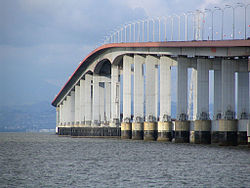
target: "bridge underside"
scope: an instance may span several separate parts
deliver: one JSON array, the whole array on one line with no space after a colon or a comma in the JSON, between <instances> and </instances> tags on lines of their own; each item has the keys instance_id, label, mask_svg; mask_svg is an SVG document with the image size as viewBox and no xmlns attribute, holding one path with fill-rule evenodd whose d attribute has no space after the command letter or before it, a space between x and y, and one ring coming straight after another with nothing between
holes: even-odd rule
<instances>
[{"instance_id":1,"label":"bridge underside","mask_svg":"<svg viewBox=\"0 0 250 188\"><path fill-rule=\"evenodd\" d=\"M87 130L94 136L120 136L125 139L137 139L167 141L201 143L205 144L216 143L223 145L247 144L247 129L250 125L249 114L249 91L250 65L249 61L250 47L249 41L239 45L217 45L205 46L201 43L189 46L160 46L148 46L148 43L138 47L134 44L121 44L117 47L109 46L91 54L85 59L55 99L52 104L57 107L57 126L60 134L68 134L76 136L85 136ZM172 108L175 101L177 106L175 115Z\"/></svg>"}]
</instances>

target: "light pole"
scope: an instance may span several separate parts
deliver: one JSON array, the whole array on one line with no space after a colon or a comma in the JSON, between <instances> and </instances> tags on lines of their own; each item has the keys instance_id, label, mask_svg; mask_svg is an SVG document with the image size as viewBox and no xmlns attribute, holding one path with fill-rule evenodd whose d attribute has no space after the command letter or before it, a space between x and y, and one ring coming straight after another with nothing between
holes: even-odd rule
<instances>
[{"instance_id":1,"label":"light pole","mask_svg":"<svg viewBox=\"0 0 250 188\"><path fill-rule=\"evenodd\" d=\"M147 42L149 42L149 27L150 25L149 24L150 20L148 19L146 20L147 24Z\"/></svg>"},{"instance_id":2,"label":"light pole","mask_svg":"<svg viewBox=\"0 0 250 188\"><path fill-rule=\"evenodd\" d=\"M145 28L144 30L144 24L145 20L142 20L142 42L146 41L144 39L144 35L145 31L144 33Z\"/></svg>"},{"instance_id":3,"label":"light pole","mask_svg":"<svg viewBox=\"0 0 250 188\"><path fill-rule=\"evenodd\" d=\"M173 41L173 16L169 16L169 17L171 20L171 41Z\"/></svg>"},{"instance_id":4,"label":"light pole","mask_svg":"<svg viewBox=\"0 0 250 188\"><path fill-rule=\"evenodd\" d=\"M211 12L212 26L212 41L213 39L213 34L214 32L213 29L214 31L213 26L214 28L213 19L213 15L215 10L207 9L204 10L210 12Z\"/></svg>"},{"instance_id":5,"label":"light pole","mask_svg":"<svg viewBox=\"0 0 250 188\"><path fill-rule=\"evenodd\" d=\"M197 9L197 12L200 14L202 14L202 19L201 32L201 40L205 39L204 38L204 30L205 16L205 11L200 11L202 10Z\"/></svg>"},{"instance_id":6,"label":"light pole","mask_svg":"<svg viewBox=\"0 0 250 188\"><path fill-rule=\"evenodd\" d=\"M189 40L188 39L188 14L187 13L183 13L183 14L185 18L185 41Z\"/></svg>"},{"instance_id":7,"label":"light pole","mask_svg":"<svg viewBox=\"0 0 250 188\"><path fill-rule=\"evenodd\" d=\"M160 27L161 29L160 24L160 19L161 18L157 17L158 21L158 27L159 27L158 31L159 29L158 33L159 37L158 35L159 39L159 43L161 38Z\"/></svg>"},{"instance_id":8,"label":"light pole","mask_svg":"<svg viewBox=\"0 0 250 188\"><path fill-rule=\"evenodd\" d=\"M121 41L120 41L122 44L123 40L123 34L122 36L123 26L120 31L121 31Z\"/></svg>"},{"instance_id":9,"label":"light pole","mask_svg":"<svg viewBox=\"0 0 250 188\"><path fill-rule=\"evenodd\" d=\"M164 27L165 25L165 41L167 41L167 17L163 16L163 17L165 20Z\"/></svg>"},{"instance_id":10,"label":"light pole","mask_svg":"<svg viewBox=\"0 0 250 188\"><path fill-rule=\"evenodd\" d=\"M140 21L137 22L138 26L138 40L136 41L140 42Z\"/></svg>"},{"instance_id":11,"label":"light pole","mask_svg":"<svg viewBox=\"0 0 250 188\"><path fill-rule=\"evenodd\" d=\"M233 12L233 22L232 29L233 39L235 39L235 8L237 8L230 5L225 5L225 9L228 8L232 8Z\"/></svg>"},{"instance_id":12,"label":"light pole","mask_svg":"<svg viewBox=\"0 0 250 188\"><path fill-rule=\"evenodd\" d=\"M114 43L116 43L116 32L113 33L114 37Z\"/></svg>"},{"instance_id":13,"label":"light pole","mask_svg":"<svg viewBox=\"0 0 250 188\"><path fill-rule=\"evenodd\" d=\"M126 31L127 25L125 25L124 28L124 37L125 37L124 41L126 44L127 40L127 35Z\"/></svg>"},{"instance_id":14,"label":"light pole","mask_svg":"<svg viewBox=\"0 0 250 188\"><path fill-rule=\"evenodd\" d=\"M180 16L176 14L173 15L176 16L178 19L178 39L180 42Z\"/></svg>"},{"instance_id":15,"label":"light pole","mask_svg":"<svg viewBox=\"0 0 250 188\"><path fill-rule=\"evenodd\" d=\"M151 19L153 24L153 29L152 27L153 31L153 40L152 40L154 43L154 34L155 36L154 32L155 33L154 29L155 25L154 27L155 23L155 20L153 19Z\"/></svg>"},{"instance_id":16,"label":"light pole","mask_svg":"<svg viewBox=\"0 0 250 188\"><path fill-rule=\"evenodd\" d=\"M246 21L246 15L247 17L246 13L247 14L246 10L247 12L247 8L250 4L237 3L237 5L241 6L239 7L244 7L245 11L244 12L244 36L245 34L244 39L248 38L246 36L246 24L247 26Z\"/></svg>"},{"instance_id":17,"label":"light pole","mask_svg":"<svg viewBox=\"0 0 250 188\"><path fill-rule=\"evenodd\" d=\"M223 9L219 7L215 6L215 8L214 6L215 10L220 10L222 14L221 17L222 15L221 26L221 40L223 40L223 26L224 22L223 24L224 20L224 9Z\"/></svg>"},{"instance_id":18,"label":"light pole","mask_svg":"<svg viewBox=\"0 0 250 188\"><path fill-rule=\"evenodd\" d=\"M136 30L135 25L136 27L136 23L134 21L133 26L134 30L133 35L134 43L136 41L135 36Z\"/></svg>"}]
</instances>

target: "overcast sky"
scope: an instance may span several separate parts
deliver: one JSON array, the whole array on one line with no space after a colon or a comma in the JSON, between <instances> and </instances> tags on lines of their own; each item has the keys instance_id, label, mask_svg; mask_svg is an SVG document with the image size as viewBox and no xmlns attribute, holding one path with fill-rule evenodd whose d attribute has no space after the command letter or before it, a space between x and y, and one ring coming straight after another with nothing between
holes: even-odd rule
<instances>
[{"instance_id":1,"label":"overcast sky","mask_svg":"<svg viewBox=\"0 0 250 188\"><path fill-rule=\"evenodd\" d=\"M178 14L198 9L209 8L213 7L217 5L222 7L225 4L236 4L236 2L250 3L249 1L243 0L236 1L232 0L127 0L43 0L0 0L0 22L1 26L0 33L0 105L11 105L30 104L41 101L47 101L51 102L55 96L76 68L80 61L98 45L109 32L127 22L143 18L170 15L175 13Z\"/></svg>"}]
</instances>

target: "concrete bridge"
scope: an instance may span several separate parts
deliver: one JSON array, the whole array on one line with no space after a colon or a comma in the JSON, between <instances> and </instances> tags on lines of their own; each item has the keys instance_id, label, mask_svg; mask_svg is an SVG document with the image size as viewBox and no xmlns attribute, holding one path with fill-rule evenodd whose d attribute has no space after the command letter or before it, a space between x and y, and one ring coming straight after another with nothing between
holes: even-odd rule
<instances>
[{"instance_id":1,"label":"concrete bridge","mask_svg":"<svg viewBox=\"0 0 250 188\"><path fill-rule=\"evenodd\" d=\"M66 134L78 136L120 136L125 139L137 139L167 141L201 143L205 144L216 143L223 145L247 144L247 125L250 130L250 117L249 113L250 105L249 84L250 72L250 40L226 40L224 41L195 41L163 42L117 43L103 45L92 52L83 60L55 98L51 104L56 107L57 115L56 127L59 134ZM175 93L171 90L173 76L177 76L177 115L175 119L171 115L171 99ZM213 114L209 115L209 95L214 91ZM214 88L209 88L209 71L213 71L214 77ZM188 82L193 84L192 92L193 96L192 101L188 100L189 93ZM192 80L189 82L188 69L192 69ZM176 67L177 75L171 74L171 67ZM187 112L192 108L194 118ZM250 135L248 135L248 142L250 142ZM237 84L235 81L237 72Z\"/></svg>"}]
</instances>

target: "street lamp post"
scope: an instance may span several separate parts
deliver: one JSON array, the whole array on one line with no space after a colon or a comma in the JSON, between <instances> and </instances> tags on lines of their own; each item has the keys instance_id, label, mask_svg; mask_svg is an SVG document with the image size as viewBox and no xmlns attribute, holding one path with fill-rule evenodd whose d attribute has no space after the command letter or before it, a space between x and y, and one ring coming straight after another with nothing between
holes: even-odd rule
<instances>
[{"instance_id":1,"label":"street lamp post","mask_svg":"<svg viewBox=\"0 0 250 188\"><path fill-rule=\"evenodd\" d=\"M219 7L215 7L214 6L215 10L220 10L222 14L221 17L222 15L221 26L221 40L223 40L223 31L224 17L224 9L223 9Z\"/></svg>"},{"instance_id":2,"label":"street lamp post","mask_svg":"<svg viewBox=\"0 0 250 188\"><path fill-rule=\"evenodd\" d=\"M232 8L233 12L233 20L232 31L233 39L235 39L235 8L237 8L230 5L225 5L225 9L228 8Z\"/></svg>"},{"instance_id":3,"label":"street lamp post","mask_svg":"<svg viewBox=\"0 0 250 188\"><path fill-rule=\"evenodd\" d=\"M138 40L136 41L140 42L140 21L137 22L138 26Z\"/></svg>"},{"instance_id":4,"label":"street lamp post","mask_svg":"<svg viewBox=\"0 0 250 188\"><path fill-rule=\"evenodd\" d=\"M127 30L126 32L127 28L126 30L127 26L126 24L124 27L124 34L125 40L124 40L126 44L127 40Z\"/></svg>"},{"instance_id":5,"label":"street lamp post","mask_svg":"<svg viewBox=\"0 0 250 188\"><path fill-rule=\"evenodd\" d=\"M142 42L144 42L144 32L145 34L144 29L144 24L145 20L142 20Z\"/></svg>"},{"instance_id":6,"label":"street lamp post","mask_svg":"<svg viewBox=\"0 0 250 188\"><path fill-rule=\"evenodd\" d=\"M123 39L122 36L123 27L121 29L121 42L120 40L121 44Z\"/></svg>"},{"instance_id":7,"label":"street lamp post","mask_svg":"<svg viewBox=\"0 0 250 188\"><path fill-rule=\"evenodd\" d=\"M149 27L150 25L149 24L150 20L149 19L145 21L147 21L147 43L149 40Z\"/></svg>"},{"instance_id":8,"label":"street lamp post","mask_svg":"<svg viewBox=\"0 0 250 188\"><path fill-rule=\"evenodd\" d=\"M136 27L136 23L133 23L134 33L133 31L133 35L134 43L136 41L135 36L136 30L135 25Z\"/></svg>"},{"instance_id":9,"label":"street lamp post","mask_svg":"<svg viewBox=\"0 0 250 188\"><path fill-rule=\"evenodd\" d=\"M164 16L163 18L165 19L165 24L164 22L165 28L165 41L167 41L167 17Z\"/></svg>"},{"instance_id":10,"label":"street lamp post","mask_svg":"<svg viewBox=\"0 0 250 188\"><path fill-rule=\"evenodd\" d=\"M239 7L244 7L245 11L244 12L244 39L248 38L246 36L246 24L247 26L246 22L246 18L247 14L246 16L247 12L247 8L250 4L237 3L237 5L241 6Z\"/></svg>"},{"instance_id":11,"label":"street lamp post","mask_svg":"<svg viewBox=\"0 0 250 188\"><path fill-rule=\"evenodd\" d=\"M214 32L213 29L214 31L213 26L214 28L213 20L214 22L213 15L215 10L207 9L205 9L205 11L211 12L212 26L212 40L214 39L213 36Z\"/></svg>"},{"instance_id":12,"label":"street lamp post","mask_svg":"<svg viewBox=\"0 0 250 188\"><path fill-rule=\"evenodd\" d=\"M151 19L153 24L153 29L152 27L153 33L153 37L152 35L153 39L153 43L154 41L155 35L154 37L155 33L154 35L155 31L155 27L154 29L155 25L155 20L153 19Z\"/></svg>"},{"instance_id":13,"label":"street lamp post","mask_svg":"<svg viewBox=\"0 0 250 188\"><path fill-rule=\"evenodd\" d=\"M158 16L157 20L158 18L158 24L159 30L158 28L159 32L158 30L159 35L158 33L159 37L158 35L159 39L159 43L161 38L160 27L161 29L160 24L160 18Z\"/></svg>"},{"instance_id":14,"label":"street lamp post","mask_svg":"<svg viewBox=\"0 0 250 188\"><path fill-rule=\"evenodd\" d=\"M180 16L176 14L173 15L176 16L178 19L178 39L180 42Z\"/></svg>"},{"instance_id":15,"label":"street lamp post","mask_svg":"<svg viewBox=\"0 0 250 188\"><path fill-rule=\"evenodd\" d=\"M185 41L189 40L188 39L188 14L187 13L183 13L183 14L185 18Z\"/></svg>"},{"instance_id":16,"label":"street lamp post","mask_svg":"<svg viewBox=\"0 0 250 188\"><path fill-rule=\"evenodd\" d=\"M173 41L173 16L169 16L169 17L171 20L171 41Z\"/></svg>"}]
</instances>

